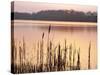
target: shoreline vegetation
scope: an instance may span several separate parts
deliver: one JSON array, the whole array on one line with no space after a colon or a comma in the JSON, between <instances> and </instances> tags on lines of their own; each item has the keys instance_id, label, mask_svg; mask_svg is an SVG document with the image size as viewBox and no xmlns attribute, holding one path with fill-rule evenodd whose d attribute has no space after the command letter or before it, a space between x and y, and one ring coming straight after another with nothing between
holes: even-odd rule
<instances>
[{"instance_id":1,"label":"shoreline vegetation","mask_svg":"<svg viewBox=\"0 0 100 75\"><path fill-rule=\"evenodd\" d=\"M89 11L88 12L76 11L72 9L73 10L42 10L36 13L32 12L34 13L30 13L18 12L11 12L11 20L38 20L53 21L64 21L79 22L97 22L97 12L93 12Z\"/></svg>"},{"instance_id":2,"label":"shoreline vegetation","mask_svg":"<svg viewBox=\"0 0 100 75\"><path fill-rule=\"evenodd\" d=\"M60 40L59 43L55 45L54 44L52 40L51 41L50 36L52 29L51 25L49 25L47 35L47 39L48 40L44 39L45 34L44 32L42 33L39 41L35 44L36 48L33 48L37 51L36 64L31 63L31 62L26 59L27 54L26 53L26 45L24 37L23 36L22 42L19 43L17 47L16 44L16 42L14 38L14 35L12 35L11 50L12 48L11 53L11 73L17 74L22 73L29 73L42 72L46 72L61 71L76 70L80 70L81 68L80 54L81 48L76 48L72 45L74 44L67 45L67 40L65 39L63 43L63 47L62 48ZM88 62L88 69L91 69L91 63L90 65L91 59L90 61L91 57L91 40L89 43L88 49L87 47L88 53L88 58L87 56L88 60L87 60ZM46 50L46 55L44 56L44 43L47 42L46 46L45 44ZM43 60L45 59L43 58L46 57L45 62ZM33 52L34 55L34 50L32 50ZM23 43L22 44L22 45L19 44ZM33 57L32 59L34 59ZM34 37L33 38L34 40Z\"/></svg>"}]
</instances>

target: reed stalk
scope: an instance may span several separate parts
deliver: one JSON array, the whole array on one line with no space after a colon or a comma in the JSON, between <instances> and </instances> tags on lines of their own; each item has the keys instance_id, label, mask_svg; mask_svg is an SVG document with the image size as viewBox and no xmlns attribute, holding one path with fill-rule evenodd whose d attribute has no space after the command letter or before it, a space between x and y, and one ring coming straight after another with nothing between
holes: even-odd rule
<instances>
[{"instance_id":1,"label":"reed stalk","mask_svg":"<svg viewBox=\"0 0 100 75\"><path fill-rule=\"evenodd\" d=\"M91 41L89 44L88 55L88 69L91 69L90 62L91 50Z\"/></svg>"}]
</instances>

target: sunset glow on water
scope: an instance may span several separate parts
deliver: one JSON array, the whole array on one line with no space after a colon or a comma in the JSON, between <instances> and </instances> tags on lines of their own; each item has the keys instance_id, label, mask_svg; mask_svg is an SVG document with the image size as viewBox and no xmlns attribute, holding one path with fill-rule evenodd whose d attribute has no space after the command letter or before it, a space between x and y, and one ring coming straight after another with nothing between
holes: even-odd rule
<instances>
[{"instance_id":1,"label":"sunset glow on water","mask_svg":"<svg viewBox=\"0 0 100 75\"><path fill-rule=\"evenodd\" d=\"M26 48L26 57L27 61L25 61L25 62L29 61L34 64L36 64L37 58L37 45L38 41L41 41L42 35L44 32L44 40L43 38L44 44L44 50L43 54L44 56L44 60L43 60L45 63L46 59L46 51L47 53L46 48L47 44L48 30L49 25L51 25L51 31L49 37L50 35L50 40L52 40L53 44L53 46L55 46L59 44L60 43L62 50L64 46L64 41L66 38L67 44L69 47L71 43L72 44L74 48L78 50L80 47L80 55L81 69L88 69L88 52L89 42L91 42L91 68L93 68L93 69L97 67L97 30L96 23L77 22L62 22L58 21L60 22L54 21L34 21L30 20L32 21L26 20L28 21L20 20L15 20L14 23L14 39L17 47L22 44L23 38L24 37ZM17 64L19 60L20 59L17 59ZM73 27L70 27L71 26Z\"/></svg>"}]
</instances>

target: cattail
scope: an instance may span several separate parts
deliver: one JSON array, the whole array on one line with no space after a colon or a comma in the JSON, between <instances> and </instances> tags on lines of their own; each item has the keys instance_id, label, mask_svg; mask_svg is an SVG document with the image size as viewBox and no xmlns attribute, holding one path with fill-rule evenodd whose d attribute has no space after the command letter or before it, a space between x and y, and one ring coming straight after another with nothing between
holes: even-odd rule
<instances>
[{"instance_id":1,"label":"cattail","mask_svg":"<svg viewBox=\"0 0 100 75\"><path fill-rule=\"evenodd\" d=\"M14 50L15 46L14 37L12 37L11 46L11 72L14 73Z\"/></svg>"},{"instance_id":2,"label":"cattail","mask_svg":"<svg viewBox=\"0 0 100 75\"><path fill-rule=\"evenodd\" d=\"M47 46L47 68L49 72L50 70L50 66L49 68L50 61L49 63L50 59L50 45L49 40L49 36L51 29L51 25L49 25L48 33Z\"/></svg>"},{"instance_id":3,"label":"cattail","mask_svg":"<svg viewBox=\"0 0 100 75\"><path fill-rule=\"evenodd\" d=\"M49 51L49 43L47 41L47 59L46 57L47 63L47 69L49 72L49 56L50 58Z\"/></svg>"},{"instance_id":4,"label":"cattail","mask_svg":"<svg viewBox=\"0 0 100 75\"><path fill-rule=\"evenodd\" d=\"M76 50L74 50L73 55L73 68L74 66L75 58Z\"/></svg>"},{"instance_id":5,"label":"cattail","mask_svg":"<svg viewBox=\"0 0 100 75\"><path fill-rule=\"evenodd\" d=\"M70 52L69 50L69 57L70 69L71 71L71 67L72 65L71 66L72 57L71 59L72 55L72 43L69 48Z\"/></svg>"},{"instance_id":6,"label":"cattail","mask_svg":"<svg viewBox=\"0 0 100 75\"><path fill-rule=\"evenodd\" d=\"M50 40L50 53L49 64L50 70L51 72L52 64L52 42Z\"/></svg>"},{"instance_id":7,"label":"cattail","mask_svg":"<svg viewBox=\"0 0 100 75\"><path fill-rule=\"evenodd\" d=\"M80 47L79 49L77 59L78 59L77 62L77 69L80 70Z\"/></svg>"},{"instance_id":8,"label":"cattail","mask_svg":"<svg viewBox=\"0 0 100 75\"><path fill-rule=\"evenodd\" d=\"M63 70L63 63L62 54L62 50L60 48L60 70Z\"/></svg>"},{"instance_id":9,"label":"cattail","mask_svg":"<svg viewBox=\"0 0 100 75\"><path fill-rule=\"evenodd\" d=\"M56 58L56 48L58 47L55 47L54 50L54 69L56 72L56 67L57 63L55 62L57 61Z\"/></svg>"},{"instance_id":10,"label":"cattail","mask_svg":"<svg viewBox=\"0 0 100 75\"><path fill-rule=\"evenodd\" d=\"M37 48L37 67L39 63L39 43L38 41Z\"/></svg>"},{"instance_id":11,"label":"cattail","mask_svg":"<svg viewBox=\"0 0 100 75\"><path fill-rule=\"evenodd\" d=\"M43 31L42 38L43 40L44 37L44 33Z\"/></svg>"},{"instance_id":12,"label":"cattail","mask_svg":"<svg viewBox=\"0 0 100 75\"><path fill-rule=\"evenodd\" d=\"M49 25L48 33L50 33L51 29L51 25Z\"/></svg>"},{"instance_id":13,"label":"cattail","mask_svg":"<svg viewBox=\"0 0 100 75\"><path fill-rule=\"evenodd\" d=\"M23 39L23 58L25 61L25 54L26 52L25 43L24 36Z\"/></svg>"},{"instance_id":14,"label":"cattail","mask_svg":"<svg viewBox=\"0 0 100 75\"><path fill-rule=\"evenodd\" d=\"M20 45L19 48L19 56L20 68L19 72L22 72L22 49Z\"/></svg>"},{"instance_id":15,"label":"cattail","mask_svg":"<svg viewBox=\"0 0 100 75\"><path fill-rule=\"evenodd\" d=\"M12 65L11 65L13 70L11 71L14 73L16 73L17 68L16 70L17 64L16 65L17 59L17 48L16 48L14 40L13 39L12 51L12 56L13 56L11 60L12 60Z\"/></svg>"},{"instance_id":16,"label":"cattail","mask_svg":"<svg viewBox=\"0 0 100 75\"><path fill-rule=\"evenodd\" d=\"M65 47L64 51L65 49L64 54L64 69L66 69L66 58L67 54L66 56L67 52L66 41L65 39Z\"/></svg>"},{"instance_id":17,"label":"cattail","mask_svg":"<svg viewBox=\"0 0 100 75\"><path fill-rule=\"evenodd\" d=\"M60 67L61 63L61 58L60 51L61 53L60 48L60 43L58 46L58 57L57 61L58 59L57 63L58 65L57 66L57 70L60 71L61 65Z\"/></svg>"},{"instance_id":18,"label":"cattail","mask_svg":"<svg viewBox=\"0 0 100 75\"><path fill-rule=\"evenodd\" d=\"M89 46L88 57L88 69L90 69L91 68L90 63L90 55L91 51L90 53L91 49L91 43L90 41Z\"/></svg>"},{"instance_id":19,"label":"cattail","mask_svg":"<svg viewBox=\"0 0 100 75\"><path fill-rule=\"evenodd\" d=\"M15 73L17 69L16 70L17 65L16 61L17 63L17 49L15 45L14 47L14 63Z\"/></svg>"},{"instance_id":20,"label":"cattail","mask_svg":"<svg viewBox=\"0 0 100 75\"><path fill-rule=\"evenodd\" d=\"M43 61L43 56L44 58L43 53L43 43L44 45L43 41L44 43L43 39L44 37L44 33L43 31L42 37L42 41L40 43L40 61L41 67L41 71L43 71L43 66L44 68Z\"/></svg>"}]
</instances>

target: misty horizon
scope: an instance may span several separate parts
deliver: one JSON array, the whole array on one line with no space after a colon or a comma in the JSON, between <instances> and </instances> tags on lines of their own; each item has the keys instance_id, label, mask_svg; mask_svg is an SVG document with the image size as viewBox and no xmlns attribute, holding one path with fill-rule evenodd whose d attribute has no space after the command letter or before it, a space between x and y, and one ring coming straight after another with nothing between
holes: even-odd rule
<instances>
[{"instance_id":1,"label":"misty horizon","mask_svg":"<svg viewBox=\"0 0 100 75\"><path fill-rule=\"evenodd\" d=\"M13 10L14 12L18 12L22 13L20 12L25 13L36 13L43 10L43 11L48 10L72 10L79 11L87 13L88 12L97 12L97 7L95 6L83 5L71 4L67 4L53 3L37 2L31 2L25 1L27 2L23 1L15 1L11 2L12 5L11 10Z\"/></svg>"}]
</instances>

